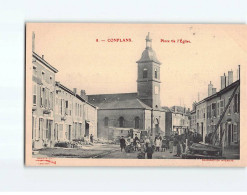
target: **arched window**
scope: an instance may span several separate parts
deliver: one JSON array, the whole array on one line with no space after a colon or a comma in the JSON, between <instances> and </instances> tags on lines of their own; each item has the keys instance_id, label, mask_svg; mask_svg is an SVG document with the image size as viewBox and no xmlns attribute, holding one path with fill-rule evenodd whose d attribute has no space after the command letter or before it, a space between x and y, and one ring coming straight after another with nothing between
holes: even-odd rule
<instances>
[{"instance_id":1,"label":"arched window","mask_svg":"<svg viewBox=\"0 0 247 195\"><path fill-rule=\"evenodd\" d=\"M147 78L148 74L148 71L145 67L143 70L143 78Z\"/></svg>"},{"instance_id":2,"label":"arched window","mask_svg":"<svg viewBox=\"0 0 247 195\"><path fill-rule=\"evenodd\" d=\"M135 117L135 129L139 129L140 127L140 118L139 117Z\"/></svg>"},{"instance_id":3,"label":"arched window","mask_svg":"<svg viewBox=\"0 0 247 195\"><path fill-rule=\"evenodd\" d=\"M104 126L107 127L108 125L109 120L108 117L105 117L104 120Z\"/></svg>"},{"instance_id":4,"label":"arched window","mask_svg":"<svg viewBox=\"0 0 247 195\"><path fill-rule=\"evenodd\" d=\"M155 68L154 74L155 72L155 77L157 80L158 76L157 73L157 69Z\"/></svg>"},{"instance_id":5,"label":"arched window","mask_svg":"<svg viewBox=\"0 0 247 195\"><path fill-rule=\"evenodd\" d=\"M124 125L124 119L125 118L121 117L119 119L119 127L123 127Z\"/></svg>"}]
</instances>

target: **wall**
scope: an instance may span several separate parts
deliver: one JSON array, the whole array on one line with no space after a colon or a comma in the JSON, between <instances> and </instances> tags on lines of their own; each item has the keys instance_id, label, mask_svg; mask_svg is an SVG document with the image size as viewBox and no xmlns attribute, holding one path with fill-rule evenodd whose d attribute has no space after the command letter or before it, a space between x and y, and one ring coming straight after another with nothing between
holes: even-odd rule
<instances>
[{"instance_id":1,"label":"wall","mask_svg":"<svg viewBox=\"0 0 247 195\"><path fill-rule=\"evenodd\" d=\"M36 105L33 99L32 116L32 126L33 130L32 133L33 147L37 148L41 148L46 145L50 147L53 143L50 141L53 139L53 135L51 131L54 129L54 114L55 92L55 73L33 57L33 66L37 70L33 69L33 75L32 79L33 83L32 90L34 100L34 95L36 95ZM42 78L42 71L45 74ZM40 101L42 96L42 102Z\"/></svg>"},{"instance_id":2,"label":"wall","mask_svg":"<svg viewBox=\"0 0 247 195\"><path fill-rule=\"evenodd\" d=\"M140 119L139 125L140 123L140 129L144 129L144 110L142 109L129 109L109 110L100 110L99 108L98 113L98 134L97 134L99 138L103 138L108 139L108 138L109 127L119 127L119 118L122 117L124 118L124 128L134 128L135 126L135 117L139 117ZM108 117L109 121L108 122L108 128L104 123L105 117ZM145 116L146 118L146 114L145 112Z\"/></svg>"}]
</instances>

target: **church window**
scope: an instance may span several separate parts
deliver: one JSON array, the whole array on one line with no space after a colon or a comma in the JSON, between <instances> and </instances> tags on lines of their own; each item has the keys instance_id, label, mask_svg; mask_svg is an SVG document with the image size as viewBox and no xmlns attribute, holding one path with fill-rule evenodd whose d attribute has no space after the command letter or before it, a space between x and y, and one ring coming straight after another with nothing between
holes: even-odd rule
<instances>
[{"instance_id":1,"label":"church window","mask_svg":"<svg viewBox=\"0 0 247 195\"><path fill-rule=\"evenodd\" d=\"M157 73L157 69L155 69L155 76L156 80L158 77Z\"/></svg>"},{"instance_id":2,"label":"church window","mask_svg":"<svg viewBox=\"0 0 247 195\"><path fill-rule=\"evenodd\" d=\"M159 94L159 90L158 86L155 86L155 93L156 95Z\"/></svg>"},{"instance_id":3,"label":"church window","mask_svg":"<svg viewBox=\"0 0 247 195\"><path fill-rule=\"evenodd\" d=\"M124 125L124 119L125 118L121 117L119 119L119 127L123 127Z\"/></svg>"},{"instance_id":4,"label":"church window","mask_svg":"<svg viewBox=\"0 0 247 195\"><path fill-rule=\"evenodd\" d=\"M147 78L148 74L148 70L145 68L143 71L143 78Z\"/></svg>"},{"instance_id":5,"label":"church window","mask_svg":"<svg viewBox=\"0 0 247 195\"><path fill-rule=\"evenodd\" d=\"M140 118L139 117L135 117L135 129L139 129L140 127Z\"/></svg>"},{"instance_id":6,"label":"church window","mask_svg":"<svg viewBox=\"0 0 247 195\"><path fill-rule=\"evenodd\" d=\"M104 126L107 127L108 125L109 120L108 117L105 117L104 122Z\"/></svg>"}]
</instances>

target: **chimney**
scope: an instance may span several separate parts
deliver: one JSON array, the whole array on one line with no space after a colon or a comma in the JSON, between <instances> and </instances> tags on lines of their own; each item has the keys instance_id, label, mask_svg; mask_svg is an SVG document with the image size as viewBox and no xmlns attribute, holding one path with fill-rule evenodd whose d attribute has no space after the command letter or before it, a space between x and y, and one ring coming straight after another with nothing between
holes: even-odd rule
<instances>
[{"instance_id":1,"label":"chimney","mask_svg":"<svg viewBox=\"0 0 247 195\"><path fill-rule=\"evenodd\" d=\"M77 92L77 88L73 88L73 93L76 94Z\"/></svg>"},{"instance_id":2,"label":"chimney","mask_svg":"<svg viewBox=\"0 0 247 195\"><path fill-rule=\"evenodd\" d=\"M233 71L231 70L232 71L228 71L228 85L232 84L233 82Z\"/></svg>"},{"instance_id":3,"label":"chimney","mask_svg":"<svg viewBox=\"0 0 247 195\"><path fill-rule=\"evenodd\" d=\"M224 89L226 86L226 79L225 72L223 76L221 76L221 89Z\"/></svg>"},{"instance_id":4,"label":"chimney","mask_svg":"<svg viewBox=\"0 0 247 195\"><path fill-rule=\"evenodd\" d=\"M216 94L216 88L212 88L212 95L215 94Z\"/></svg>"},{"instance_id":5,"label":"chimney","mask_svg":"<svg viewBox=\"0 0 247 195\"><path fill-rule=\"evenodd\" d=\"M211 96L213 93L212 88L213 90L213 83L212 85L211 80L209 85L208 83L208 96Z\"/></svg>"},{"instance_id":6,"label":"chimney","mask_svg":"<svg viewBox=\"0 0 247 195\"><path fill-rule=\"evenodd\" d=\"M32 51L35 52L35 34L36 33L32 32Z\"/></svg>"},{"instance_id":7,"label":"chimney","mask_svg":"<svg viewBox=\"0 0 247 195\"><path fill-rule=\"evenodd\" d=\"M44 59L44 55L42 55L42 59Z\"/></svg>"},{"instance_id":8,"label":"chimney","mask_svg":"<svg viewBox=\"0 0 247 195\"><path fill-rule=\"evenodd\" d=\"M84 100L88 101L88 96L86 95L86 91L84 90L79 91L81 92L80 95Z\"/></svg>"}]
</instances>

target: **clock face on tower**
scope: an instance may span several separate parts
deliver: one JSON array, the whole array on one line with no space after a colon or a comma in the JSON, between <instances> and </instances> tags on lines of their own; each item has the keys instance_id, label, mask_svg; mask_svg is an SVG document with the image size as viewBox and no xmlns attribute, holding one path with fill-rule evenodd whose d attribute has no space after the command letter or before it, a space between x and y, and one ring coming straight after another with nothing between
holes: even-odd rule
<instances>
[{"instance_id":1,"label":"clock face on tower","mask_svg":"<svg viewBox=\"0 0 247 195\"><path fill-rule=\"evenodd\" d=\"M155 86L155 93L156 95L159 94L159 90L158 86Z\"/></svg>"}]
</instances>

